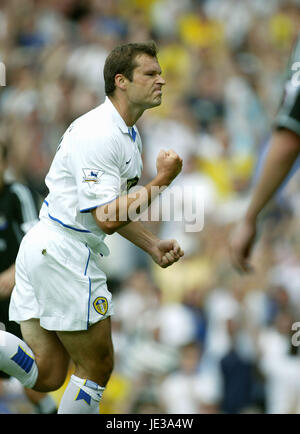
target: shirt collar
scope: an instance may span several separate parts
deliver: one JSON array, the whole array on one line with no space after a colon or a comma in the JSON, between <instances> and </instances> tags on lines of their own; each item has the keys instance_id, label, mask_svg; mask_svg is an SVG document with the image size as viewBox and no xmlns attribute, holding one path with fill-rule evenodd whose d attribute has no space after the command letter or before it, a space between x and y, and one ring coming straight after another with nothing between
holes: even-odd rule
<instances>
[{"instance_id":1,"label":"shirt collar","mask_svg":"<svg viewBox=\"0 0 300 434\"><path fill-rule=\"evenodd\" d=\"M114 121L121 131L126 134L129 134L131 138L135 141L136 135L136 130L135 126L131 127L127 126L124 120L109 98L106 96L104 104L107 106L111 113ZM131 134L131 130L133 130L132 132Z\"/></svg>"}]
</instances>

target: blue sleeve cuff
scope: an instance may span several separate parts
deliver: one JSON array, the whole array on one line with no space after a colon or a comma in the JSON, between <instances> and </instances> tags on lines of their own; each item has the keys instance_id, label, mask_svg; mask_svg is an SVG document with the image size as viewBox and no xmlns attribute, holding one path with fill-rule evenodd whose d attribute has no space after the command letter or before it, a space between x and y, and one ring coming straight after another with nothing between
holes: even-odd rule
<instances>
[{"instance_id":1,"label":"blue sleeve cuff","mask_svg":"<svg viewBox=\"0 0 300 434\"><path fill-rule=\"evenodd\" d=\"M85 213L90 212L90 211L99 207L107 204L110 203L118 198L120 196L116 196L116 197L104 203L99 204L88 208L82 209L80 209L81 214L82 213Z\"/></svg>"}]
</instances>

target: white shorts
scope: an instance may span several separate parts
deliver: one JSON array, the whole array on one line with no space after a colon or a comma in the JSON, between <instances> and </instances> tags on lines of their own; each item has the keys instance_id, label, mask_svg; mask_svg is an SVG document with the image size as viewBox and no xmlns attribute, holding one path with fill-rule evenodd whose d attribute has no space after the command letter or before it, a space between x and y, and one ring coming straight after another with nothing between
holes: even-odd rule
<instances>
[{"instance_id":1,"label":"white shorts","mask_svg":"<svg viewBox=\"0 0 300 434\"><path fill-rule=\"evenodd\" d=\"M36 225L23 238L16 261L16 284L12 293L9 311L10 320L19 322L33 318L39 318L41 327L49 330L64 331L86 330L89 326L113 314L112 297L107 288L106 276L101 269L101 256L86 243L80 241L67 229L56 227L41 221Z\"/></svg>"}]
</instances>

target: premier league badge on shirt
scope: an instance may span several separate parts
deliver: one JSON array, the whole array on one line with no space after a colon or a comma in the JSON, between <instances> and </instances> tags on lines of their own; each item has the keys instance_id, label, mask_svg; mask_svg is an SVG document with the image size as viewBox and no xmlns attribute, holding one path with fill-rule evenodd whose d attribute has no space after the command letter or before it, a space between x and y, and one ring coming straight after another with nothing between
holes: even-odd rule
<instances>
[{"instance_id":1,"label":"premier league badge on shirt","mask_svg":"<svg viewBox=\"0 0 300 434\"><path fill-rule=\"evenodd\" d=\"M104 172L101 171L97 169L86 168L82 168L84 174L82 183L83 182L87 182L90 187L90 189L93 185L98 184L100 183L100 179Z\"/></svg>"}]
</instances>

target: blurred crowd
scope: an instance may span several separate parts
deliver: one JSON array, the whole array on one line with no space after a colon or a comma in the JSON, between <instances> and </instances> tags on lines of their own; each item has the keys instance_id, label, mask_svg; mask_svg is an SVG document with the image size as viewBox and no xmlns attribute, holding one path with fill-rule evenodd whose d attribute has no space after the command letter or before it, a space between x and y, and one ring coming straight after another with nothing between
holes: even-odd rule
<instances>
[{"instance_id":1,"label":"blurred crowd","mask_svg":"<svg viewBox=\"0 0 300 434\"><path fill-rule=\"evenodd\" d=\"M176 238L186 253L184 259L168 269L160 269L142 252L116 234L106 239L112 255L102 261L114 299L113 338L116 355L116 365L101 405L102 413L300 413L300 352L297 345L297 321L300 329L300 270L299 207L300 179L298 172L278 194L261 219L263 231L253 254L254 273L242 277L232 269L228 253L228 238L233 227L245 210L269 141L273 120L280 103L288 58L300 28L300 1L292 0L82 0L0 0L0 61L6 66L6 86L0 87L0 137L9 147L9 170L6 177L26 183L42 201L47 192L44 180L60 138L69 124L77 117L101 103L105 97L102 71L106 56L113 47L121 43L155 40L159 48L159 59L167 84L164 89L162 106L144 113L138 124L143 141L144 174L141 185L154 176L156 157L160 149L174 149L184 160L183 171L176 180L176 185L190 187L184 198L174 197L174 207L194 206L200 196L203 204L195 210L203 217L202 231L187 231L184 221L145 222L158 236Z\"/></svg>"}]
</instances>

